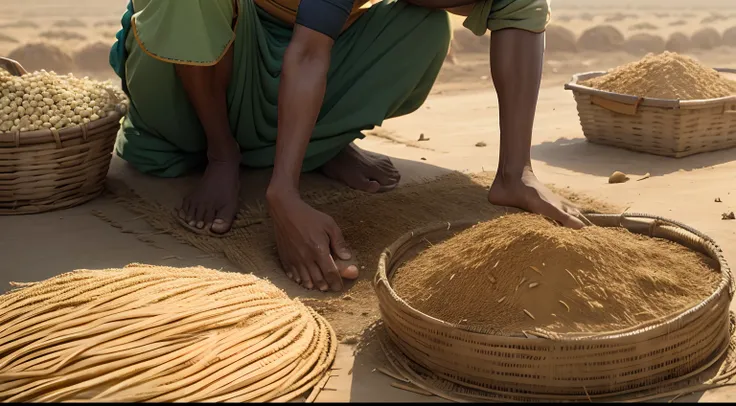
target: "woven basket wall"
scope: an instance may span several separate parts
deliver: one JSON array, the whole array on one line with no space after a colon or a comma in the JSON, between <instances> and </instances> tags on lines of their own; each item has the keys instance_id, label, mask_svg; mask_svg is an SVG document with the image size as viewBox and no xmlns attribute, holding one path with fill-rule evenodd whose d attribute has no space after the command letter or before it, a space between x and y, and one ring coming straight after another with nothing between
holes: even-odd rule
<instances>
[{"instance_id":1,"label":"woven basket wall","mask_svg":"<svg viewBox=\"0 0 736 406\"><path fill-rule=\"evenodd\" d=\"M609 399L616 396L642 393L689 378L713 365L729 348L731 325L729 307L733 293L732 276L719 248L712 240L696 231L678 223L645 215L629 214L625 216L611 215L588 215L595 225L607 227L624 227L633 232L671 240L712 258L718 263L721 280L717 290L703 302L680 313L625 330L592 334L560 334L538 331L512 336L489 335L483 331L438 320L413 308L396 294L390 283L392 275L400 265L427 247L473 225L473 223L443 224L418 230L403 236L382 254L374 283L379 300L382 318L391 342L402 355L442 379L473 391L491 394L491 398L522 401L545 400L572 400Z\"/></svg>"},{"instance_id":2,"label":"woven basket wall","mask_svg":"<svg viewBox=\"0 0 736 406\"><path fill-rule=\"evenodd\" d=\"M27 214L43 212L75 206L87 202L101 194L112 157L113 146L120 126L120 121L125 112L125 105L121 105L106 117L84 125L57 130L51 129L24 132L0 133L0 215ZM1 58L0 69L4 68L16 76L26 72L16 62Z\"/></svg>"},{"instance_id":3,"label":"woven basket wall","mask_svg":"<svg viewBox=\"0 0 736 406\"><path fill-rule=\"evenodd\" d=\"M659 155L679 158L699 153L736 147L736 96L717 99L688 101L642 98L603 91L579 85L578 82L602 75L607 72L592 72L574 76L571 82L565 85L566 90L571 90L575 99L583 132L586 138L591 142ZM735 69L716 69L725 73L736 73Z\"/></svg>"}]
</instances>

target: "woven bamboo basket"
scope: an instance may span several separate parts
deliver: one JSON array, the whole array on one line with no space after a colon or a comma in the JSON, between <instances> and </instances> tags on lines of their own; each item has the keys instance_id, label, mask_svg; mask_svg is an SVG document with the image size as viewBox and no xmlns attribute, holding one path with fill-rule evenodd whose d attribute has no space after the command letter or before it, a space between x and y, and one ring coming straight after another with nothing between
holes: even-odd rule
<instances>
[{"instance_id":1,"label":"woven bamboo basket","mask_svg":"<svg viewBox=\"0 0 736 406\"><path fill-rule=\"evenodd\" d=\"M87 124L59 130L53 129L22 132L0 133L0 215L31 214L72 207L89 201L101 194L112 157L112 150L120 125L120 121L126 112L126 106L121 104L108 116ZM27 72L17 62L4 58L0 58L0 69L4 69L17 77Z\"/></svg>"},{"instance_id":2,"label":"woven bamboo basket","mask_svg":"<svg viewBox=\"0 0 736 406\"><path fill-rule=\"evenodd\" d=\"M700 153L736 147L736 96L704 100L681 100L646 98L603 91L580 85L579 82L605 74L607 72L590 72L573 76L571 82L565 85L565 89L572 91L575 100L583 132L585 136L590 142L658 155L678 158ZM736 73L736 69L715 69L723 73Z\"/></svg>"},{"instance_id":3,"label":"woven bamboo basket","mask_svg":"<svg viewBox=\"0 0 736 406\"><path fill-rule=\"evenodd\" d=\"M427 247L471 226L475 222L447 223L426 227L406 234L385 250L380 259L374 283L379 301L382 318L392 351L386 351L395 367L402 368L411 382L437 395L456 400L555 401L582 401L615 399L623 395L631 398L682 383L715 365L729 349L732 335L732 325L729 307L733 294L732 276L720 249L711 239L695 230L677 222L643 214L610 215L590 214L589 218L594 225L606 227L623 227L635 233L667 239L699 252L715 260L721 279L716 291L700 304L673 315L624 330L585 334L578 333L558 334L537 330L513 336L490 335L479 328L463 326L436 319L413 308L394 291L391 285L392 275L399 266Z\"/></svg>"}]
</instances>

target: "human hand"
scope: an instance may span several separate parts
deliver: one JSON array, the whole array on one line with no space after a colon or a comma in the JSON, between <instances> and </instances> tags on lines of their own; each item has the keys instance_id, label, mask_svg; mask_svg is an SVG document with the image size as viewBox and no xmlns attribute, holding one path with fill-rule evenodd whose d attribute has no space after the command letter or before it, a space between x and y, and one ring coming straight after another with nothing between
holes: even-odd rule
<instances>
[{"instance_id":1,"label":"human hand","mask_svg":"<svg viewBox=\"0 0 736 406\"><path fill-rule=\"evenodd\" d=\"M318 288L322 291L340 291L343 287L343 278L355 280L358 276L358 268L352 264L340 270L334 259L351 260L351 255L340 229L332 217L310 207L296 194L275 196L271 195L269 199L269 210L274 223L279 258L288 277L308 289Z\"/></svg>"}]
</instances>

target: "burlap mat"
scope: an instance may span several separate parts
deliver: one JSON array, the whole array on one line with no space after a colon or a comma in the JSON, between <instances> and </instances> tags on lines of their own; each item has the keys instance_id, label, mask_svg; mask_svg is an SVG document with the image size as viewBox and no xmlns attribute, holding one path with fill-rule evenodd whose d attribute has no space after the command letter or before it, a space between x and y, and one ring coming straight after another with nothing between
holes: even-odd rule
<instances>
[{"instance_id":1,"label":"burlap mat","mask_svg":"<svg viewBox=\"0 0 736 406\"><path fill-rule=\"evenodd\" d=\"M384 194L368 194L312 179L303 196L308 203L332 216L341 227L361 267L361 277L342 294L318 294L304 291L304 301L328 319L340 338L358 335L367 326L379 318L378 305L371 283L381 251L402 234L412 229L437 221L454 221L466 219L489 219L511 210L491 205L487 202L487 191L495 173L487 172L470 175L454 172L436 178L419 181ZM275 277L280 271L271 222L262 199L242 207L232 231L227 237L219 238L196 234L182 227L172 214L173 209L140 197L127 188L118 185L109 188L123 206L145 218L151 226L207 253L223 255L243 272L251 272L260 277ZM587 211L616 212L616 208L566 190L557 191Z\"/></svg>"}]
</instances>

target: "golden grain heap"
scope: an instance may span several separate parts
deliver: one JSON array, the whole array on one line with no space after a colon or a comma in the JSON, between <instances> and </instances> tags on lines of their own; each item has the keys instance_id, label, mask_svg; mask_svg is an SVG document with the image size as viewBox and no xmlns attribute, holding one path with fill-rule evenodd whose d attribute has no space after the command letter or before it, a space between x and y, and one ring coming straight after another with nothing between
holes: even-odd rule
<instances>
[{"instance_id":1,"label":"golden grain heap","mask_svg":"<svg viewBox=\"0 0 736 406\"><path fill-rule=\"evenodd\" d=\"M27 74L16 78L0 68L0 132L30 131L53 128L58 129L75 126L92 122L111 114L118 104L125 101L125 97L120 90L113 87L111 82L99 82L84 78L78 78L71 75L58 75L53 72L40 71Z\"/></svg>"},{"instance_id":2,"label":"golden grain heap","mask_svg":"<svg viewBox=\"0 0 736 406\"><path fill-rule=\"evenodd\" d=\"M691 100L709 99L736 95L736 82L723 77L715 70L705 66L690 57L671 52L665 52L660 54L650 54L638 61L623 65L612 70L604 75L581 82L580 84L601 90L622 94L644 97L668 99Z\"/></svg>"},{"instance_id":3,"label":"golden grain heap","mask_svg":"<svg viewBox=\"0 0 736 406\"><path fill-rule=\"evenodd\" d=\"M122 269L76 271L36 283L24 284L0 298L0 401L25 402L93 401L100 402L232 402L289 401L313 388L326 377L336 352L336 337L323 318L299 302L291 300L275 286L252 275L220 272L199 267L182 269L135 264Z\"/></svg>"},{"instance_id":4,"label":"golden grain heap","mask_svg":"<svg viewBox=\"0 0 736 406\"><path fill-rule=\"evenodd\" d=\"M672 242L635 235L623 229L592 227L576 230L560 227L540 216L528 214L514 214L479 224L431 247L398 269L392 283L399 296L416 309L446 322L480 327L494 334L516 334L537 329L559 333L574 332L598 333L630 327L692 307L715 291L719 277L706 258Z\"/></svg>"}]
</instances>

